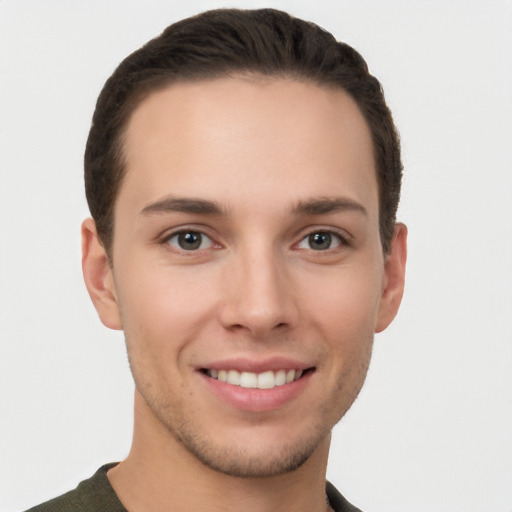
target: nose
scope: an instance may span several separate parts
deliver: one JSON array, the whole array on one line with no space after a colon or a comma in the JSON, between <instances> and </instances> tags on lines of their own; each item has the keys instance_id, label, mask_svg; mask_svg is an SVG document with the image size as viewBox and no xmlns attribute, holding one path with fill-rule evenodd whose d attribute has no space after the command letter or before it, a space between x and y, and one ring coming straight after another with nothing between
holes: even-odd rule
<instances>
[{"instance_id":1,"label":"nose","mask_svg":"<svg viewBox=\"0 0 512 512\"><path fill-rule=\"evenodd\" d=\"M296 326L299 317L291 272L287 265L284 257L275 254L271 248L265 249L240 251L226 267L224 275L223 298L220 316L223 326L230 331L239 331L249 333L255 338L263 339L278 331L284 332Z\"/></svg>"}]
</instances>

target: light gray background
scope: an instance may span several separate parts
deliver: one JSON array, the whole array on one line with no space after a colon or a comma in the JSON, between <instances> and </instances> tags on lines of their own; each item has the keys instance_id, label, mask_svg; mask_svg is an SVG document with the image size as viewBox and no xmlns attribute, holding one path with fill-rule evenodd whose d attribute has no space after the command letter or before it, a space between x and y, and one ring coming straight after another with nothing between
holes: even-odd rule
<instances>
[{"instance_id":1,"label":"light gray background","mask_svg":"<svg viewBox=\"0 0 512 512\"><path fill-rule=\"evenodd\" d=\"M103 463L124 458L131 442L132 386L121 334L101 326L81 281L79 224L88 213L82 190L82 154L95 99L105 79L123 57L177 19L215 6L276 7L317 22L360 50L382 83L402 136L405 178L400 218L410 226L410 246L407 288L401 312L389 331L377 337L373 362L365 387L357 403L335 431L328 476L352 500L367 512L512 512L512 4L511 0L473 1L296 1L242 1L0 0L0 511L15 512L69 489Z\"/></svg>"}]
</instances>

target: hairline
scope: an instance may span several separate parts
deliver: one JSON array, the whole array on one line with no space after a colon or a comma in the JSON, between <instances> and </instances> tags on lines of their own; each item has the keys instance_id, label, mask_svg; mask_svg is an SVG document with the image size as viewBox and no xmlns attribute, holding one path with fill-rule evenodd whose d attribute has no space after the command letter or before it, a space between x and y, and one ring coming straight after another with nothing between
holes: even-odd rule
<instances>
[{"instance_id":1,"label":"hairline","mask_svg":"<svg viewBox=\"0 0 512 512\"><path fill-rule=\"evenodd\" d=\"M374 137L372 126L360 105L356 97L341 84L333 80L327 80L323 77L316 78L298 70L279 70L265 71L248 67L247 69L236 68L213 72L202 70L191 73L179 75L172 75L164 73L139 82L138 87L127 96L121 108L123 112L122 121L116 137L113 143L116 153L115 163L119 173L119 178L117 182L109 216L110 220L107 233L108 239L101 242L107 253L111 266L113 261L113 245L115 233L115 210L118 197L127 175L127 135L130 123L137 109L151 96L177 85L182 85L206 82L212 82L224 79L242 80L251 83L269 83L279 80L289 80L300 83L310 84L325 90L342 91L353 101L361 114L369 133L371 142L374 176L376 181L378 193L379 232L384 256L390 251L385 248L381 230L382 186L377 155L376 141Z\"/></svg>"}]
</instances>

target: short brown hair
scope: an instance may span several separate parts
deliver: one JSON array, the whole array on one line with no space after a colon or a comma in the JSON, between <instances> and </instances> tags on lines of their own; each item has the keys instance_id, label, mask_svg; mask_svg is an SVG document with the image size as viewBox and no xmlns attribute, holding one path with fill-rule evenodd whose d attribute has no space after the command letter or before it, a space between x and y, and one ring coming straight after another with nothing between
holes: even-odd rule
<instances>
[{"instance_id":1,"label":"short brown hair","mask_svg":"<svg viewBox=\"0 0 512 512\"><path fill-rule=\"evenodd\" d=\"M162 34L149 42L123 60L105 84L98 99L86 147L84 160L86 194L91 214L95 221L101 241L110 256L114 232L114 204L123 179L125 164L123 153L123 135L130 117L134 110L150 93L179 81L226 77L242 73L250 73L265 76L287 77L310 81L319 85L344 89L356 101L370 128L373 144L379 190L379 224L383 252L388 253L393 235L400 192L402 170L399 139L379 81L369 73L367 64L358 52L318 26L274 9L249 10L222 9L205 12L170 25Z\"/></svg>"}]
</instances>

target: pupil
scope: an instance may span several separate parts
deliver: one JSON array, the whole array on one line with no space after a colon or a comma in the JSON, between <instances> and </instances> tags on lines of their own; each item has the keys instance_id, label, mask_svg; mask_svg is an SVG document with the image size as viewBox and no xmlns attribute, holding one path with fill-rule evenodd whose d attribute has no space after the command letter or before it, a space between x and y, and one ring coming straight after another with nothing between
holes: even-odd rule
<instances>
[{"instance_id":1,"label":"pupil","mask_svg":"<svg viewBox=\"0 0 512 512\"><path fill-rule=\"evenodd\" d=\"M198 249L201 244L201 236L199 233L191 232L187 232L185 233L181 233L178 238L178 241L181 248L189 250L194 249Z\"/></svg>"},{"instance_id":2,"label":"pupil","mask_svg":"<svg viewBox=\"0 0 512 512\"><path fill-rule=\"evenodd\" d=\"M309 236L309 242L312 249L317 250L321 250L328 249L331 244L331 234L323 232L315 233Z\"/></svg>"}]
</instances>

